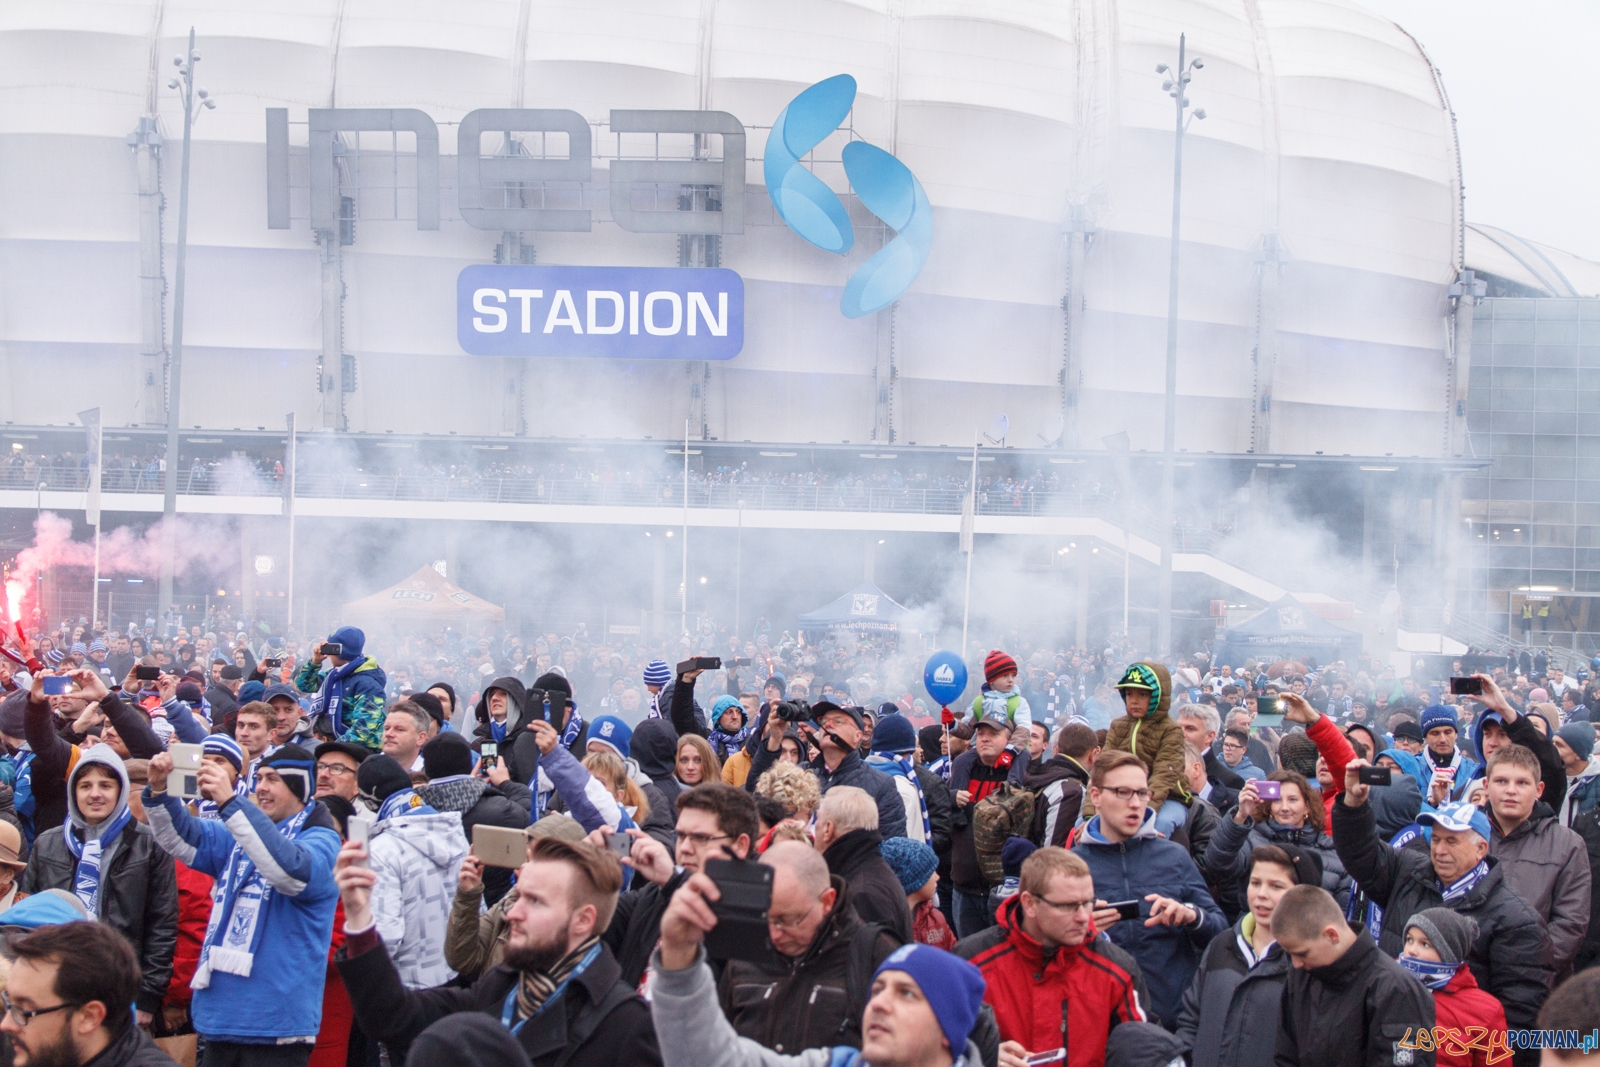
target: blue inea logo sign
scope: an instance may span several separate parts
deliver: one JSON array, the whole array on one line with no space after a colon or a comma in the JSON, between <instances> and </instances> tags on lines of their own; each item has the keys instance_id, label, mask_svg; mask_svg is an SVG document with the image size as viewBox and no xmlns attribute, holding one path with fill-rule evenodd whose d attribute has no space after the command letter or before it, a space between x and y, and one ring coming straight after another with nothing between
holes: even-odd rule
<instances>
[{"instance_id":1,"label":"blue inea logo sign","mask_svg":"<svg viewBox=\"0 0 1600 1067\"><path fill-rule=\"evenodd\" d=\"M547 356L689 360L725 360L733 358L743 345L744 287L739 274L725 269L486 265L472 265L458 275L458 340L463 350L474 355Z\"/></svg>"},{"instance_id":2,"label":"blue inea logo sign","mask_svg":"<svg viewBox=\"0 0 1600 1067\"><path fill-rule=\"evenodd\" d=\"M741 277L724 269L473 265L458 275L458 341L469 354L727 361L737 355L743 344L744 291ZM850 252L856 238L842 200L800 161L838 128L852 108L858 85L848 74L817 83L797 95L777 117L767 142L763 162L766 186L777 214L794 233L819 248L841 255ZM841 151L846 177L863 205L898 235L850 275L839 306L846 317L861 317L890 305L909 288L927 261L932 241L932 210L922 185L906 166L886 151L861 141L851 141Z\"/></svg>"}]
</instances>

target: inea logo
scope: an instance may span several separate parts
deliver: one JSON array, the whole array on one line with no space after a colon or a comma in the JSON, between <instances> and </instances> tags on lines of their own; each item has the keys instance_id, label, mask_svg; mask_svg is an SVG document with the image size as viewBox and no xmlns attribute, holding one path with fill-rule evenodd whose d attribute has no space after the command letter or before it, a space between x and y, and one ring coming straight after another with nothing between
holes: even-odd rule
<instances>
[{"instance_id":1,"label":"inea logo","mask_svg":"<svg viewBox=\"0 0 1600 1067\"><path fill-rule=\"evenodd\" d=\"M934 680L937 684L946 685L950 685L954 683L954 674L953 670L949 664L945 663L940 665L934 672Z\"/></svg>"},{"instance_id":2,"label":"inea logo","mask_svg":"<svg viewBox=\"0 0 1600 1067\"><path fill-rule=\"evenodd\" d=\"M853 246L855 234L847 212L837 195L799 161L840 126L851 109L858 85L850 75L838 75L813 85L796 96L775 120L765 151L764 170L769 196L778 214L795 233L823 250L845 255ZM907 290L924 266L932 247L931 207L922 186L906 166L888 152L859 140L846 144L841 155L846 175L861 203L898 235L851 275L841 299L841 312L848 317L861 317L889 305Z\"/></svg>"}]
</instances>

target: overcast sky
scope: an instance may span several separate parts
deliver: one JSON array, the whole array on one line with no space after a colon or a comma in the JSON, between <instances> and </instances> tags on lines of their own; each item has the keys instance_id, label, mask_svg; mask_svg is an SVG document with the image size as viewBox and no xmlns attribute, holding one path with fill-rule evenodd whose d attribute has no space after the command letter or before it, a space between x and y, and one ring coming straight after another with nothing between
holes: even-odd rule
<instances>
[{"instance_id":1,"label":"overcast sky","mask_svg":"<svg viewBox=\"0 0 1600 1067\"><path fill-rule=\"evenodd\" d=\"M1520 236L1600 260L1600 209L1596 205L1600 149L1600 67L1593 65L1600 36L1600 1L1576 0L1360 0L1369 8L1395 21L1417 38L1441 72L1457 118L1462 153L1468 221L1496 225Z\"/></svg>"}]
</instances>

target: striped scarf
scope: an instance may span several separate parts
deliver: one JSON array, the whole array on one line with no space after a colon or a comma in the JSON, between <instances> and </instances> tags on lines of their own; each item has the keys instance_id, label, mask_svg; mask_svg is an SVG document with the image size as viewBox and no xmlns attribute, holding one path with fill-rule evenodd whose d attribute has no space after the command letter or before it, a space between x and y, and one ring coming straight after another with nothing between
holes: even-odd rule
<instances>
[{"instance_id":1,"label":"striped scarf","mask_svg":"<svg viewBox=\"0 0 1600 1067\"><path fill-rule=\"evenodd\" d=\"M922 841L932 847L931 824L925 794L910 757L906 756L897 759L886 753L875 754L867 763L885 774L902 776L908 780L915 789L920 807L923 831Z\"/></svg>"},{"instance_id":2,"label":"striped scarf","mask_svg":"<svg viewBox=\"0 0 1600 1067\"><path fill-rule=\"evenodd\" d=\"M595 934L569 953L549 971L522 972L516 996L516 1013L512 1022L518 1025L539 1014L553 995L571 978L592 961L591 953L597 952L599 935Z\"/></svg>"},{"instance_id":3,"label":"striped scarf","mask_svg":"<svg viewBox=\"0 0 1600 1067\"><path fill-rule=\"evenodd\" d=\"M1442 881L1436 880L1443 901L1448 902L1464 896L1472 890L1489 872L1489 867L1486 860L1480 860L1476 866L1459 879L1447 886Z\"/></svg>"}]
</instances>

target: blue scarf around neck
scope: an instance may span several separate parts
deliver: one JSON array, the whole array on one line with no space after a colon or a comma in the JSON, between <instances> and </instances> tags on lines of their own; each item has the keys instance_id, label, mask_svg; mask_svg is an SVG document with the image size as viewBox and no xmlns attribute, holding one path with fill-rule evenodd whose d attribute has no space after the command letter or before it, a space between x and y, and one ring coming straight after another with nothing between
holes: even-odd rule
<instances>
[{"instance_id":1,"label":"blue scarf around neck","mask_svg":"<svg viewBox=\"0 0 1600 1067\"><path fill-rule=\"evenodd\" d=\"M98 905L102 879L101 864L106 852L114 843L121 832L133 818L128 804L124 801L113 815L101 826L99 835L95 839L85 842L80 837L81 829L70 824L63 828L65 841L77 861L73 892L84 905L90 917L99 917Z\"/></svg>"}]
</instances>

